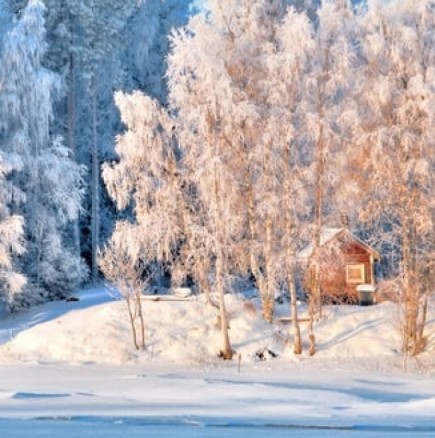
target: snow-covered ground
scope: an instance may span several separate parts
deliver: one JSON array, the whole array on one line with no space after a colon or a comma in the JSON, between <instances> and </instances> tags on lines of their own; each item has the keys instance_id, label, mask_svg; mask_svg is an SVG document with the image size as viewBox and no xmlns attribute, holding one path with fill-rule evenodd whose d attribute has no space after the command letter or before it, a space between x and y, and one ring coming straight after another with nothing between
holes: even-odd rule
<instances>
[{"instance_id":1,"label":"snow-covered ground","mask_svg":"<svg viewBox=\"0 0 435 438\"><path fill-rule=\"evenodd\" d=\"M429 323L429 352L409 364L410 373L401 372L402 361L398 349L399 339L394 305L387 303L371 307L327 307L324 318L316 328L319 351L315 358L292 356L285 348L288 327L283 325L273 328L262 322L256 307L237 296L227 296L232 315L231 334L234 349L241 355L240 371L238 361L221 362L215 356L219 343L219 333L215 325L215 314L200 301L145 301L148 351L140 354L132 352L124 303L102 289L80 292L80 301L51 303L14 318L0 320L0 437L56 436L129 437L142 436L243 437L254 436L341 437L435 437L435 399L434 320ZM261 362L254 353L266 347L279 356ZM285 307L278 310L284 314Z\"/></svg>"}]
</instances>

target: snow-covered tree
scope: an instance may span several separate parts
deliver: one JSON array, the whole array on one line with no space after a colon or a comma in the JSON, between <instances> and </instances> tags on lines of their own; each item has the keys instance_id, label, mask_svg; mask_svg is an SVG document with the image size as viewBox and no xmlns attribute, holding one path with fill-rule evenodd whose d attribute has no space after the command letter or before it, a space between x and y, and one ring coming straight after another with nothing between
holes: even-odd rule
<instances>
[{"instance_id":1,"label":"snow-covered tree","mask_svg":"<svg viewBox=\"0 0 435 438\"><path fill-rule=\"evenodd\" d=\"M119 45L122 40L123 31L130 17L137 7L136 2L132 0L128 1L112 2L88 0L70 3L70 10L75 19L76 32L74 36L75 62L79 68L82 87L82 99L87 102L86 106L80 108L80 112L77 116L82 127L81 138L86 147L80 151L81 159L89 168L88 183L89 203L85 204L89 210L90 261L92 281L96 281L98 277L97 253L100 240L102 217L102 206L100 182L100 166L108 148L112 148L113 136L113 130L109 128L109 139L103 134L102 123L109 125L106 119L110 119L114 107L110 103L115 78L120 70L119 63ZM99 105L103 100L107 104L103 107Z\"/></svg>"},{"instance_id":2,"label":"snow-covered tree","mask_svg":"<svg viewBox=\"0 0 435 438\"><path fill-rule=\"evenodd\" d=\"M190 1L168 0L164 1L158 0L148 0L139 2L140 7L137 12L130 20L126 34L127 42L126 57L123 68L128 79L127 90L134 88L142 91L157 99L163 105L167 99L167 85L164 79L167 67L166 56L169 50L169 36L173 28L177 28L186 24L189 16Z\"/></svg>"},{"instance_id":3,"label":"snow-covered tree","mask_svg":"<svg viewBox=\"0 0 435 438\"><path fill-rule=\"evenodd\" d=\"M2 42L0 77L4 93L0 105L2 143L5 147L4 161L12 157L19 163L8 176L12 186L22 190L21 204L15 208L24 218L26 253L20 257L21 269L30 277L27 285L29 302L32 294L54 297L83 279L84 270L80 260L80 254L86 255L92 266L93 279L97 278L97 251L102 235L105 239L113 227L113 207L100 187L100 164L105 159L114 157L113 148L115 135L122 127L113 100L113 90L125 88L130 89L138 83L164 101L165 87L163 83L164 58L169 45L167 37L171 27L186 20L189 2L150 0L141 1L45 0L46 10L42 2L34 0L6 0L0 3L0 38ZM79 221L79 206L84 196L85 202Z\"/></svg>"},{"instance_id":4,"label":"snow-covered tree","mask_svg":"<svg viewBox=\"0 0 435 438\"><path fill-rule=\"evenodd\" d=\"M241 238L244 232L244 213L242 204L244 183L243 178L244 168L237 153L242 148L240 138L236 133L244 118L247 124L253 123L246 90L236 95L235 78L243 79L236 71L244 68L237 57L241 49L235 45L235 39L244 32L249 32L249 10L256 8L257 2L253 5L244 4L238 9L234 1L210 2L211 13L209 18L199 16L192 19L186 31L179 32L173 39L173 48L169 61L169 101L178 119L177 132L185 166L186 176L196 191L196 195L203 207L201 221L207 234L202 237L209 258L214 279L214 287L219 303L222 338L221 354L226 359L233 357L228 331L228 319L224 298L225 290L231 275L241 271L239 245L244 243Z\"/></svg>"},{"instance_id":5,"label":"snow-covered tree","mask_svg":"<svg viewBox=\"0 0 435 438\"><path fill-rule=\"evenodd\" d=\"M12 159L8 164L4 154L0 154L0 299L6 302L11 310L12 310L19 294L22 290L26 282L26 277L17 271L16 261L14 260L14 256L23 254L25 250L23 235L23 218L15 214L11 214L11 208L14 202L18 201L21 195L17 189L13 187L11 183L7 181L7 174L14 170L19 170L19 166L18 162L14 164ZM2 95L2 90L0 84L0 98ZM2 137L0 134L0 146L2 143Z\"/></svg>"},{"instance_id":6,"label":"snow-covered tree","mask_svg":"<svg viewBox=\"0 0 435 438\"><path fill-rule=\"evenodd\" d=\"M109 242L99 253L98 259L100 268L106 278L113 283L124 298L127 306L129 322L131 331L133 344L136 350L144 350L146 346L145 337L145 323L141 298L143 290L147 283L143 276L144 265L138 252L133 251L139 247L135 243L135 238L131 234L137 231L126 222L118 222Z\"/></svg>"},{"instance_id":7,"label":"snow-covered tree","mask_svg":"<svg viewBox=\"0 0 435 438\"><path fill-rule=\"evenodd\" d=\"M25 249L23 239L23 217L12 212L23 199L23 193L12 182L8 180L8 176L11 172L20 170L21 165L21 161L17 155L6 151L6 143L8 140L8 134L7 125L4 118L0 118L0 170L0 291L0 300L5 301L12 310L17 296L22 290L26 282L26 277L19 272L14 256L22 254ZM2 58L2 47L7 34L11 26L11 17L7 5L4 1L0 1L0 61ZM7 98L8 91L5 80L0 81L0 101Z\"/></svg>"},{"instance_id":8,"label":"snow-covered tree","mask_svg":"<svg viewBox=\"0 0 435 438\"><path fill-rule=\"evenodd\" d=\"M210 138L211 143L220 142L216 153L225 168L225 173L218 177L231 185L220 189L224 198L231 192L232 200L228 207L233 217L235 234L231 247L231 260L236 261L241 271L250 272L254 275L261 296L264 319L272 322L276 287L279 232L273 224L278 215L278 205L277 152L270 121L272 110L268 97L269 90L268 77L270 70L268 64L276 46L275 28L285 13L284 1L269 2L259 1L240 4L233 1L226 2L210 2L210 18L202 24L193 23L197 28L195 32L203 34L207 43L203 44L199 36L188 43L196 46L191 49L194 53L201 52L203 66L213 65L213 70L208 76L201 72L200 79L194 78L191 82L208 90L209 100L215 99L217 108L209 110L213 114L218 112L216 121L209 120L211 125L217 124L216 139ZM189 59L187 62L195 75L200 66ZM205 44L211 45L212 39L216 48L214 52L206 48ZM177 97L180 107L183 100ZM237 233L245 238L236 238ZM211 104L204 99L204 105ZM183 62L180 56L180 67Z\"/></svg>"},{"instance_id":9,"label":"snow-covered tree","mask_svg":"<svg viewBox=\"0 0 435 438\"><path fill-rule=\"evenodd\" d=\"M185 208L185 195L191 188L196 194L198 190L198 182L187 177L187 173L192 171L192 156L188 156L179 142L182 137L182 128L179 124L181 118L177 117L176 122L154 101L138 92L131 95L117 94L117 100L127 131L118 138L117 147L119 162L105 168L104 177L108 190L120 209L130 206L135 214L135 221L126 225L129 230L129 248L132 253L140 254L139 258L146 264L154 262L174 262L176 257L188 270L189 259L192 254L190 250L194 240L189 234L196 234L191 228L187 230L186 224L189 214ZM220 307L221 324L224 340L222 351L225 358L230 358L232 354L228 336L228 323L223 301L224 275L221 256L217 262L221 270L216 274L217 282L221 281L221 298ZM199 220L213 237L212 227L207 216L202 216ZM180 159L183 163L183 168L179 169ZM195 201L188 209L193 210ZM206 247L214 256L215 252ZM206 241L202 243L207 246Z\"/></svg>"},{"instance_id":10,"label":"snow-covered tree","mask_svg":"<svg viewBox=\"0 0 435 438\"><path fill-rule=\"evenodd\" d=\"M188 172L208 213L205 217L210 224L211 238L207 240L214 262L216 276L222 275L223 279L216 278L217 288L222 290L226 277L236 272L252 272L259 288L265 320L272 321L275 295L280 276L288 285L292 294L295 313L294 254L297 242L285 233L290 225L292 237L298 235L297 226L290 223L300 219L297 211L304 202L304 195L295 195L301 187L301 157L304 153L302 143L293 140L292 124L296 126L298 115L294 112L299 103L308 50L312 39L309 23L305 16L301 16L301 24L290 36L308 41L299 51L291 46L295 41L283 42L283 53L275 57L278 44L277 28L285 12L285 2L258 1L241 4L230 0L226 2L210 2L210 16L192 20L186 33L180 33L175 39L169 65L170 101L179 120L180 145L186 154L184 161L188 166ZM301 343L295 315L295 351L300 353ZM282 221L282 200L288 207L287 221ZM278 267L279 259L284 261L286 275L282 276ZM283 246L289 251L290 258L279 257ZM299 25L296 13L293 24L289 18L288 26ZM295 81L293 89L285 81ZM287 69L279 67L285 62ZM283 186L290 192L284 193Z\"/></svg>"},{"instance_id":11,"label":"snow-covered tree","mask_svg":"<svg viewBox=\"0 0 435 438\"><path fill-rule=\"evenodd\" d=\"M399 273L402 309L402 346L405 356L419 354L425 347L424 329L427 316L428 296L431 291L427 281L433 268L434 200L433 196L435 159L434 129L435 87L435 5L431 0L405 1L382 5L371 1L368 13L363 17L364 31L363 47L366 63L361 81L358 102L361 113L361 135L358 142L359 157L366 195L362 216L368 225L376 224L375 228L382 230L378 243L387 243L390 248L400 248L400 265Z\"/></svg>"},{"instance_id":12,"label":"snow-covered tree","mask_svg":"<svg viewBox=\"0 0 435 438\"><path fill-rule=\"evenodd\" d=\"M352 209L349 203L351 186L346 185L346 190L337 190L345 165L346 149L351 143L356 114L352 93L355 86L354 62L357 57L358 28L355 14L348 0L325 0L318 11L318 17L315 29L315 42L310 57L311 62L306 71L306 85L302 106L307 118L306 133L313 145L312 164L313 191L312 198L313 211L312 218L313 229L312 236L313 254L310 270L309 298L311 321L317 312L321 315L322 303L320 261L319 257L320 237L325 215L337 218L341 212L336 209L336 196L343 194L347 203L347 208ZM312 344L311 351L315 351L312 321L310 327Z\"/></svg>"},{"instance_id":13,"label":"snow-covered tree","mask_svg":"<svg viewBox=\"0 0 435 438\"><path fill-rule=\"evenodd\" d=\"M279 270L290 293L293 342L293 350L296 355L302 352L302 344L298 320L296 286L296 275L297 269L296 254L302 238L308 234L307 220L310 203L309 193L307 189L310 151L311 144L307 139L304 127L306 121L302 103L305 96L305 75L310 57L314 48L314 31L306 14L296 12L294 8L289 8L284 19L277 30L278 51L271 59L268 79L270 91L268 101L272 108L269 129L278 145L278 164L276 174L279 189L277 195L279 202L277 212L277 220L281 236L280 251L282 255Z\"/></svg>"},{"instance_id":14,"label":"snow-covered tree","mask_svg":"<svg viewBox=\"0 0 435 438\"><path fill-rule=\"evenodd\" d=\"M6 31L8 27L10 21L10 17L8 11L7 4L7 0L0 0L0 38Z\"/></svg>"},{"instance_id":15,"label":"snow-covered tree","mask_svg":"<svg viewBox=\"0 0 435 438\"><path fill-rule=\"evenodd\" d=\"M47 10L48 50L44 59L44 64L64 77L64 99L56 108L55 121L59 131L66 138L68 148L72 151L77 162L86 166L87 172L84 176L86 189L80 221L76 221L73 229L76 250L81 252L92 268L92 276L95 281L98 276L96 257L98 247L111 233L116 218L113 206L100 182L100 166L102 162L114 159L114 138L122 128L118 112L113 99L114 90L131 91L136 88L143 90L162 101L165 101L166 89L164 83L165 57L168 50L168 34L171 28L186 21L189 2L150 0L107 1L81 0L46 0Z\"/></svg>"},{"instance_id":16,"label":"snow-covered tree","mask_svg":"<svg viewBox=\"0 0 435 438\"><path fill-rule=\"evenodd\" d=\"M179 162L180 158L173 132L174 122L163 108L155 101L139 92L128 95L117 92L116 101L127 130L117 138L116 152L119 158L119 162L104 167L103 177L108 191L120 211L127 209L133 210L134 220L129 225L131 239L129 243L132 252L141 254L140 258L145 265L174 263L180 241L184 238L184 217L182 185L180 175Z\"/></svg>"},{"instance_id":17,"label":"snow-covered tree","mask_svg":"<svg viewBox=\"0 0 435 438\"><path fill-rule=\"evenodd\" d=\"M50 133L50 125L52 121L52 106L58 88L59 78L53 73L41 66L46 47L44 23L44 4L38 0L30 0L4 38L1 56L0 83L2 87L2 99L0 99L0 113L3 149L10 157L15 156L20 168L9 177L11 184L20 189L26 198L13 210L24 218L25 242L26 253L20 259L22 272L27 275L29 280L26 286L26 301L33 302L38 299L58 297L81 281L85 272L80 259L71 253L69 241L65 233L69 223L76 218L80 207L81 195L81 169L71 159L60 138L53 138Z\"/></svg>"}]
</instances>

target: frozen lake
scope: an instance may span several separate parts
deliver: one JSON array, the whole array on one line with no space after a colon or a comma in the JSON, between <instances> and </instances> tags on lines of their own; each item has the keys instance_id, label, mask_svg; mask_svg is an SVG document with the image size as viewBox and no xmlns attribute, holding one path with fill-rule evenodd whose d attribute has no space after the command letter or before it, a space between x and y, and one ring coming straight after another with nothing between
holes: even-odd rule
<instances>
[{"instance_id":1,"label":"frozen lake","mask_svg":"<svg viewBox=\"0 0 435 438\"><path fill-rule=\"evenodd\" d=\"M231 368L194 370L161 364L157 372L153 363L149 368L142 366L69 365L65 364L0 364L0 438L32 438L52 436L65 438L88 437L97 438L174 437L259 437L276 438L292 436L297 437L352 437L356 438L395 437L435 437L435 386L432 378L371 373L361 377L359 373L331 371L324 373L293 369L289 374L288 366L272 371L252 368L239 375Z\"/></svg>"},{"instance_id":2,"label":"frozen lake","mask_svg":"<svg viewBox=\"0 0 435 438\"><path fill-rule=\"evenodd\" d=\"M261 437L276 438L287 437L312 438L316 437L333 438L348 437L352 438L397 437L435 437L435 429L428 427L417 428L370 426L326 427L311 425L306 426L294 424L267 424L259 425L252 422L202 419L169 418L127 417L122 418L112 417L85 417L57 418L59 419L42 418L26 420L5 419L0 420L0 435L12 438L59 436L63 438L90 437L95 438L148 437L172 437L177 436L197 438L206 437L215 438L237 437L244 438Z\"/></svg>"},{"instance_id":3,"label":"frozen lake","mask_svg":"<svg viewBox=\"0 0 435 438\"><path fill-rule=\"evenodd\" d=\"M288 371L288 366L268 372L264 369L250 369L239 375L232 368L191 370L161 364L157 372L154 366L118 366L47 364L12 364L0 366L0 438L75 437L109 438L162 437L259 437L276 438L292 436L297 437L353 437L357 438L392 437L435 437L435 391L433 379L415 376L369 374L362 377L357 373L346 372L310 373L303 369Z\"/></svg>"}]
</instances>

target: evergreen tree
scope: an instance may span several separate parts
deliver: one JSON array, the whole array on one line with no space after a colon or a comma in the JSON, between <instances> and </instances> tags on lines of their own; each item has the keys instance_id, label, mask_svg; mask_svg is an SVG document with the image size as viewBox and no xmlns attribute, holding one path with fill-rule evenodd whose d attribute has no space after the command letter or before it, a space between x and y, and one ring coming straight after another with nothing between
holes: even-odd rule
<instances>
[{"instance_id":1,"label":"evergreen tree","mask_svg":"<svg viewBox=\"0 0 435 438\"><path fill-rule=\"evenodd\" d=\"M104 189L100 185L101 163L115 158L114 151L115 136L123 129L112 97L115 90L131 91L138 88L164 101L166 93L164 82L165 58L169 45L167 36L172 27L185 22L190 2L150 0L137 1L51 0L46 0L47 7L48 50L44 60L46 66L63 75L63 103L55 108L55 123L61 134L65 136L68 148L73 152L76 162L86 166L87 172L84 176L86 190L81 217L73 227L76 251L84 256L92 269L92 277L94 281L98 278L96 255L98 247L111 233L115 219L116 213Z\"/></svg>"},{"instance_id":2,"label":"evergreen tree","mask_svg":"<svg viewBox=\"0 0 435 438\"><path fill-rule=\"evenodd\" d=\"M65 234L69 223L76 218L80 207L81 195L81 169L71 159L60 138L50 136L50 126L53 116L52 107L59 85L59 78L41 65L46 48L44 21L44 6L40 0L30 0L4 39L2 53L2 67L0 71L0 82L4 90L0 105L4 151L19 160L20 168L9 177L11 184L20 189L26 199L13 210L24 218L24 236L26 253L20 259L21 270L28 278L26 294L21 298L29 303L44 299L58 297L81 282L85 273L81 260L72 254L70 248L71 242Z\"/></svg>"}]
</instances>

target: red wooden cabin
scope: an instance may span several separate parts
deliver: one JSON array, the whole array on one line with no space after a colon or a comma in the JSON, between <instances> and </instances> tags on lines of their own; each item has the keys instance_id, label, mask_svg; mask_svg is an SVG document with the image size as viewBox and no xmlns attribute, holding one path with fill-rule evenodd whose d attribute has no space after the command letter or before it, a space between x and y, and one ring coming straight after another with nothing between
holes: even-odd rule
<instances>
[{"instance_id":1,"label":"red wooden cabin","mask_svg":"<svg viewBox=\"0 0 435 438\"><path fill-rule=\"evenodd\" d=\"M374 265L380 258L380 254L345 228L324 228L321 234L320 245L318 257L314 257L312 244L308 246L298 254L299 261L305 266L304 289L308 291L313 278L314 271L313 267L316 260L318 260L322 295L325 302L341 302L356 303L360 301L360 294L356 288L360 285L369 285L373 290L376 282Z\"/></svg>"}]
</instances>

